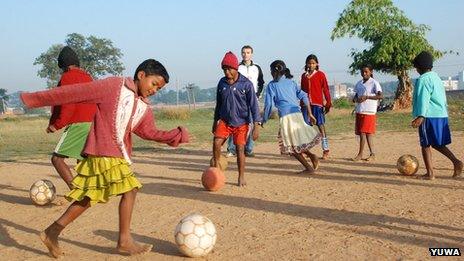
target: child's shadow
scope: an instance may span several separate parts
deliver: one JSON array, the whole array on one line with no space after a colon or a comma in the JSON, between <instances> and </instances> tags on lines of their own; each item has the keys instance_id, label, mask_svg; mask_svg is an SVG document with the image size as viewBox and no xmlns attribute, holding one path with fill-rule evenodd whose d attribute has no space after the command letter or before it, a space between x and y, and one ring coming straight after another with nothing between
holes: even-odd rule
<instances>
[{"instance_id":1,"label":"child's shadow","mask_svg":"<svg viewBox=\"0 0 464 261\"><path fill-rule=\"evenodd\" d=\"M153 246L152 252L154 252L166 255L173 256L184 257L179 251L177 247L174 243L164 240L149 237L133 233L132 234L135 241L146 244L152 244ZM116 241L118 237L118 231L101 230L97 230L93 232L95 235L100 236L112 241Z\"/></svg>"}]
</instances>

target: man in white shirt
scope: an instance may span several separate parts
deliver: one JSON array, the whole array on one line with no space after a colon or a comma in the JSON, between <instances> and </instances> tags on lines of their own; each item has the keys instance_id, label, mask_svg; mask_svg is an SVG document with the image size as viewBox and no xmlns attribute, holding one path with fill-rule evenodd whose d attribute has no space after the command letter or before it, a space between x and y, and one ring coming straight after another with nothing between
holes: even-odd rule
<instances>
[{"instance_id":1,"label":"man in white shirt","mask_svg":"<svg viewBox=\"0 0 464 261\"><path fill-rule=\"evenodd\" d=\"M246 45L241 48L242 61L239 66L238 72L249 79L252 83L255 89L256 95L258 100L262 92L264 85L263 74L261 69L258 65L253 63L252 58L253 53L253 49L250 45ZM249 135L247 141L245 149L245 155L248 157L254 157L253 146L254 148L254 143L251 135ZM226 156L229 157L236 155L236 149L231 136L228 140L228 146L227 150L228 152ZM251 132L253 126L250 126L250 134Z\"/></svg>"}]
</instances>

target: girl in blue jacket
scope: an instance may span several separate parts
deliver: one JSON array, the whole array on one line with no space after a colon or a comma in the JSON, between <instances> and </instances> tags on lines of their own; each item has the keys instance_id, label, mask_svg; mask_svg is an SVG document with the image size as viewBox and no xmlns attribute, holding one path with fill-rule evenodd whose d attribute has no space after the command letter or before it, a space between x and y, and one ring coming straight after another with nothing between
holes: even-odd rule
<instances>
[{"instance_id":1,"label":"girl in blue jacket","mask_svg":"<svg viewBox=\"0 0 464 261\"><path fill-rule=\"evenodd\" d=\"M301 172L312 174L318 168L319 162L317 156L309 151L311 148L320 143L321 137L319 132L305 122L300 107L300 101L302 100L310 113L308 96L305 92L301 90L291 78L293 77L283 61L277 60L270 64L273 80L268 84L265 99L265 106L263 123L269 119L274 104L277 107L280 120L279 140L280 150L282 154L288 154L293 156L306 168ZM310 165L303 154L308 155L311 160L313 166ZM316 122L314 117L311 113L309 116L312 122Z\"/></svg>"}]
</instances>

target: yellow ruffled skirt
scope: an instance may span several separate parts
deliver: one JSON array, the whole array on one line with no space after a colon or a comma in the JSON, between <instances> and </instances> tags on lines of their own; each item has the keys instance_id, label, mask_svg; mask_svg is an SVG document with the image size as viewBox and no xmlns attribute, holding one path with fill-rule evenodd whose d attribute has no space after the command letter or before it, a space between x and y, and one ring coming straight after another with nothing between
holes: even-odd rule
<instances>
[{"instance_id":1,"label":"yellow ruffled skirt","mask_svg":"<svg viewBox=\"0 0 464 261\"><path fill-rule=\"evenodd\" d=\"M127 161L123 158L107 157L101 157L89 156L91 157L84 158L75 168L78 174L72 181L74 188L66 195L66 199L70 201L81 201L86 197L90 198L90 204L103 203L107 202L110 196L122 194L136 188L141 188L142 186L131 170Z\"/></svg>"}]
</instances>

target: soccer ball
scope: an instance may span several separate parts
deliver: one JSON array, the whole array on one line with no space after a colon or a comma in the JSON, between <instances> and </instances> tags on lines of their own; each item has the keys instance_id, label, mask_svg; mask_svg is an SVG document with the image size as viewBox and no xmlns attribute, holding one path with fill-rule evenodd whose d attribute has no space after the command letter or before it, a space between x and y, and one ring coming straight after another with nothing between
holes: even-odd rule
<instances>
[{"instance_id":1,"label":"soccer ball","mask_svg":"<svg viewBox=\"0 0 464 261\"><path fill-rule=\"evenodd\" d=\"M32 201L37 205L45 205L51 202L55 199L56 194L56 190L55 187L51 181L47 180L37 180L31 187L29 191L29 194Z\"/></svg>"},{"instance_id":2,"label":"soccer ball","mask_svg":"<svg viewBox=\"0 0 464 261\"><path fill-rule=\"evenodd\" d=\"M397 168L400 173L404 175L409 175L407 176L413 175L418 171L419 167L419 162L416 157L406 154L407 155L402 155L397 161Z\"/></svg>"},{"instance_id":3,"label":"soccer ball","mask_svg":"<svg viewBox=\"0 0 464 261\"><path fill-rule=\"evenodd\" d=\"M214 167L208 167L203 173L201 178L202 184L206 190L211 191L216 191L224 187L225 183L225 176L221 170L221 169Z\"/></svg>"},{"instance_id":4,"label":"soccer ball","mask_svg":"<svg viewBox=\"0 0 464 261\"><path fill-rule=\"evenodd\" d=\"M175 232L175 240L181 253L189 257L199 257L206 256L213 248L215 244L217 236L215 227L213 223L207 218L198 213L194 213L185 217L180 221L176 227Z\"/></svg>"}]
</instances>

